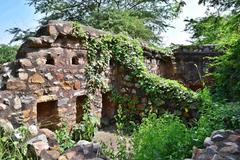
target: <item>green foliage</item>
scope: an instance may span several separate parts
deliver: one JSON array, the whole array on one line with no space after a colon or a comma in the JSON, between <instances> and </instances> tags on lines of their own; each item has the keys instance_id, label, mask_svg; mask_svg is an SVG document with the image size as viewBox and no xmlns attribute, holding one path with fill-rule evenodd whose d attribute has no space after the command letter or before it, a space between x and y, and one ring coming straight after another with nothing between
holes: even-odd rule
<instances>
[{"instance_id":1,"label":"green foliage","mask_svg":"<svg viewBox=\"0 0 240 160\"><path fill-rule=\"evenodd\" d=\"M65 150L70 148L73 147L74 143L75 143L72 139L71 135L69 131L68 126L66 122L64 122L62 126L57 130L56 129L55 133L57 137L58 142L60 146L60 151L63 153Z\"/></svg>"},{"instance_id":2,"label":"green foliage","mask_svg":"<svg viewBox=\"0 0 240 160\"><path fill-rule=\"evenodd\" d=\"M1 64L15 60L15 58L18 48L18 46L12 46L1 44L0 45L0 64Z\"/></svg>"},{"instance_id":3,"label":"green foliage","mask_svg":"<svg viewBox=\"0 0 240 160\"><path fill-rule=\"evenodd\" d=\"M98 0L94 1L74 0L40 0L42 1L34 0L28 0L28 4L35 7L36 13L40 13L46 15L42 20L43 24L44 23L49 20L56 19L68 20L73 21L78 21L85 25L89 25L99 29L104 29L116 33L125 32L134 37L146 40L156 40L156 37L159 38L158 34L166 29L169 25L170 20L176 18L185 4L183 0L143 0L133 0L135 1L127 0L124 1L120 0Z\"/></svg>"},{"instance_id":4,"label":"green foliage","mask_svg":"<svg viewBox=\"0 0 240 160\"><path fill-rule=\"evenodd\" d=\"M190 20L187 29L193 33L193 38L195 38L195 43L206 44L212 43L217 45L225 54L216 58L215 59L212 65L214 71L212 75L215 81L215 83L212 88L212 92L217 94L220 99L225 99L229 101L239 101L240 93L240 82L239 70L240 62L239 64L240 56L239 57L240 46L239 48L240 42L239 28L240 24L239 3L240 2L236 1L208 0L208 2L213 6L219 7L218 14L212 14L209 16L194 20ZM233 12L227 12L223 14L222 10L231 11Z\"/></svg>"},{"instance_id":5,"label":"green foliage","mask_svg":"<svg viewBox=\"0 0 240 160\"><path fill-rule=\"evenodd\" d=\"M91 38L86 42L88 49L88 64L86 68L86 76L88 83L88 88L90 92L94 92L97 88L102 90L104 92L110 88L104 80L104 72L105 72L111 58L116 63L124 67L126 71L128 71L130 77L137 80L137 82L142 90L147 94L153 106L158 109L164 107L170 100L174 107L180 107L176 109L181 113L185 112L192 103L197 101L197 97L195 93L191 91L176 81L163 78L149 72L143 61L143 51L141 46L139 42L135 39L130 39L129 37L122 34L116 35L105 35L101 37L97 38ZM78 32L82 32L82 29L78 30L74 30L76 36ZM80 39L84 38L81 35L79 38Z\"/></svg>"},{"instance_id":6,"label":"green foliage","mask_svg":"<svg viewBox=\"0 0 240 160\"><path fill-rule=\"evenodd\" d=\"M91 116L90 109L90 100L88 99L86 99L84 104L83 107L84 112L82 122L78 124L77 124L73 127L72 134L72 139L74 139L76 141L82 140L86 140L91 141L93 137L97 130L97 128L100 124L100 120L96 117L92 115Z\"/></svg>"},{"instance_id":7,"label":"green foliage","mask_svg":"<svg viewBox=\"0 0 240 160\"><path fill-rule=\"evenodd\" d=\"M239 38L240 37L238 33L239 19L239 15L233 15L233 14L222 16L216 16L215 14L211 14L211 15L206 17L200 18L194 20L194 19L187 20L188 22L186 29L187 30L194 35L191 37L195 39L195 43L206 44L215 44L220 45L221 48L225 49L230 48L232 44L236 42Z\"/></svg>"},{"instance_id":8,"label":"green foliage","mask_svg":"<svg viewBox=\"0 0 240 160\"><path fill-rule=\"evenodd\" d=\"M0 159L3 160L10 160L8 159L15 160L23 160L27 159L26 154L27 148L26 141L28 136L28 132L26 128L25 127L21 127L17 129L15 133L16 134L20 135L21 138L17 139L13 139L13 133L6 132L3 128L0 128ZM33 157L28 157L28 159L31 159L35 157Z\"/></svg>"},{"instance_id":9,"label":"green foliage","mask_svg":"<svg viewBox=\"0 0 240 160\"><path fill-rule=\"evenodd\" d=\"M236 12L235 13L240 11L240 1L238 0L199 0L199 4L203 4L206 5L206 3L209 7L213 7L216 8L220 11L226 11L231 10L232 12Z\"/></svg>"},{"instance_id":10,"label":"green foliage","mask_svg":"<svg viewBox=\"0 0 240 160\"><path fill-rule=\"evenodd\" d=\"M134 100L130 97L123 96L119 94L116 90L113 89L111 93L110 101L117 105L117 112L114 118L116 122L117 133L121 135L126 134L131 134L137 127L137 122L136 120L137 118L135 105L139 103L137 100Z\"/></svg>"},{"instance_id":11,"label":"green foliage","mask_svg":"<svg viewBox=\"0 0 240 160\"><path fill-rule=\"evenodd\" d=\"M134 159L137 160L143 160L141 159L150 160L162 159L165 160L180 160L188 157L192 146L190 145L191 139L191 134L187 128L180 119L172 115L168 114L164 114L164 115L158 119L156 115L152 114L147 118L144 121L140 126L138 131L134 134L133 141Z\"/></svg>"},{"instance_id":12,"label":"green foliage","mask_svg":"<svg viewBox=\"0 0 240 160\"><path fill-rule=\"evenodd\" d=\"M227 129L234 130L239 128L240 126L240 104L238 103L231 103L225 104L227 103L214 102L210 93L208 89L204 89L199 95L201 97L202 101L200 108L199 107L200 113L200 117L196 125L193 129L193 145L200 147L202 147L202 143L207 136L211 135L211 134L214 130L223 129Z\"/></svg>"},{"instance_id":13,"label":"green foliage","mask_svg":"<svg viewBox=\"0 0 240 160\"><path fill-rule=\"evenodd\" d=\"M224 98L228 100L235 101L239 101L240 99L240 69L239 71L240 65L240 37L238 41L237 39L237 42L233 43L232 47L227 50L225 54L219 57L215 60L215 64L213 65L215 69L215 73L214 71L213 76L215 79L214 90L216 95L220 98Z\"/></svg>"}]
</instances>

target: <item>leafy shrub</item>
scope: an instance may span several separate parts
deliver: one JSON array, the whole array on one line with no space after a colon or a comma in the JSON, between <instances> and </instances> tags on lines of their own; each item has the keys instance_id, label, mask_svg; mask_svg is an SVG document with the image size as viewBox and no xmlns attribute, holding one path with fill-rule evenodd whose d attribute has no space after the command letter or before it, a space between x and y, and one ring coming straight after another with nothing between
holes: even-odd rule
<instances>
[{"instance_id":1,"label":"leafy shrub","mask_svg":"<svg viewBox=\"0 0 240 160\"><path fill-rule=\"evenodd\" d=\"M18 139L14 138L13 133L6 132L1 126L0 129L0 159L3 160L10 160L8 159L15 160L22 160L35 158L37 157L27 157L27 147L26 142L28 135L28 130L23 126L16 129L15 134L16 134L20 135Z\"/></svg>"},{"instance_id":2,"label":"leafy shrub","mask_svg":"<svg viewBox=\"0 0 240 160\"><path fill-rule=\"evenodd\" d=\"M86 140L91 141L91 140L96 132L98 128L97 128L100 124L100 119L90 113L90 97L86 98L83 105L83 113L84 111L83 117L81 123L77 124L73 127L72 134L72 139L76 141L82 140Z\"/></svg>"},{"instance_id":3,"label":"leafy shrub","mask_svg":"<svg viewBox=\"0 0 240 160\"><path fill-rule=\"evenodd\" d=\"M18 47L16 46L3 45L3 44L1 45L0 43L0 64L1 64L15 60L15 58L17 51Z\"/></svg>"},{"instance_id":4,"label":"leafy shrub","mask_svg":"<svg viewBox=\"0 0 240 160\"><path fill-rule=\"evenodd\" d=\"M240 104L238 103L227 103L213 102L212 98L208 89L204 89L199 95L201 97L202 101L201 106L199 106L200 116L200 117L196 125L193 130L193 140L195 141L192 143L200 148L205 137L210 135L214 130L223 129L232 129L232 130L240 128Z\"/></svg>"},{"instance_id":5,"label":"leafy shrub","mask_svg":"<svg viewBox=\"0 0 240 160\"><path fill-rule=\"evenodd\" d=\"M240 39L238 39L237 42L233 43L229 49L227 50L225 54L219 57L217 57L213 65L215 69L215 71L213 74L213 76L215 80L215 84L214 88L213 88L218 97L226 99L229 101L239 101L240 99L240 69L239 71L240 65L240 53L239 55L240 49Z\"/></svg>"},{"instance_id":6,"label":"leafy shrub","mask_svg":"<svg viewBox=\"0 0 240 160\"><path fill-rule=\"evenodd\" d=\"M73 147L74 143L75 143L72 139L71 135L68 129L67 123L63 123L62 127L55 131L57 137L58 143L59 143L61 152L65 151L65 150L70 148Z\"/></svg>"},{"instance_id":7,"label":"leafy shrub","mask_svg":"<svg viewBox=\"0 0 240 160\"><path fill-rule=\"evenodd\" d=\"M144 121L140 126L138 131L134 134L133 141L134 159L139 160L154 160L158 159L167 160L178 160L183 159L189 156L189 152L191 149L191 145L189 144L191 140L191 136L189 131L180 119L170 114L165 114L159 118L154 114L152 114L146 119Z\"/></svg>"},{"instance_id":8,"label":"leafy shrub","mask_svg":"<svg viewBox=\"0 0 240 160\"><path fill-rule=\"evenodd\" d=\"M80 123L75 125L72 132L72 139L74 139L76 141L82 140L86 140L91 141L94 136L94 134L95 134L97 130L97 126L99 126L99 122L100 123L97 117L91 115L85 114L83 116L83 121Z\"/></svg>"}]
</instances>

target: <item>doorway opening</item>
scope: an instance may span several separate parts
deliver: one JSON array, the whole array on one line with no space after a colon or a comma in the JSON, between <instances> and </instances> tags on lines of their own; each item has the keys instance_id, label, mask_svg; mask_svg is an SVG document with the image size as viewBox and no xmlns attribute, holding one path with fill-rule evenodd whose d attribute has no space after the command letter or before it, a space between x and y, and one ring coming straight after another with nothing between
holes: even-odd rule
<instances>
[{"instance_id":1,"label":"doorway opening","mask_svg":"<svg viewBox=\"0 0 240 160\"><path fill-rule=\"evenodd\" d=\"M84 96L78 96L76 99L76 123L80 123L82 121L84 112L83 106L87 99L87 96L83 95Z\"/></svg>"},{"instance_id":2,"label":"doorway opening","mask_svg":"<svg viewBox=\"0 0 240 160\"><path fill-rule=\"evenodd\" d=\"M101 116L102 114L101 122L103 126L110 126L114 119L114 117L116 110L116 106L113 102L112 103L110 99L111 97L111 92L106 92L108 93L102 94L102 112Z\"/></svg>"}]
</instances>

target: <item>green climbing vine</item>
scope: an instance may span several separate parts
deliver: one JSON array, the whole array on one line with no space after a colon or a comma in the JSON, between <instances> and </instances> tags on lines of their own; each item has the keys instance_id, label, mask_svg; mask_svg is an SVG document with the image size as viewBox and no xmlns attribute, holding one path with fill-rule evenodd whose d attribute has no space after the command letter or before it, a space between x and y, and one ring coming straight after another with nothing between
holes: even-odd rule
<instances>
[{"instance_id":1,"label":"green climbing vine","mask_svg":"<svg viewBox=\"0 0 240 160\"><path fill-rule=\"evenodd\" d=\"M83 140L88 140L90 141L93 137L95 133L97 130L97 125L98 127L100 122L99 119L90 113L91 102L91 98L90 96L86 96L88 97L84 100L83 107L83 111L84 113L82 118L82 122L78 124L75 125L72 132L72 139L75 141Z\"/></svg>"},{"instance_id":2,"label":"green climbing vine","mask_svg":"<svg viewBox=\"0 0 240 160\"><path fill-rule=\"evenodd\" d=\"M181 84L176 81L172 80L166 79L157 75L150 73L144 63L143 50L139 41L122 34L112 35L108 34L98 37L89 37L83 34L83 30L78 23L74 23L74 33L73 35L80 39L85 39L88 51L88 64L86 68L86 75L89 92L94 93L95 89L99 89L103 92L110 88L104 80L105 76L105 72L109 64L110 59L116 63L124 67L127 72L131 78L135 79L139 86L141 90L145 92L153 106L160 108L164 108L167 104L179 108L174 108L183 112L188 112L188 108L195 102L197 101L197 95L192 91L188 89Z\"/></svg>"}]
</instances>

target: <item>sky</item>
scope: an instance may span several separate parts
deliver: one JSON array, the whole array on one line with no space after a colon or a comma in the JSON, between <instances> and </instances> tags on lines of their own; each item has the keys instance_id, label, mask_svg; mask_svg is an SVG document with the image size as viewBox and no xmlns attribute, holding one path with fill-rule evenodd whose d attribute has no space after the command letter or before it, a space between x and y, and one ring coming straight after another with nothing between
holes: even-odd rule
<instances>
[{"instance_id":1,"label":"sky","mask_svg":"<svg viewBox=\"0 0 240 160\"><path fill-rule=\"evenodd\" d=\"M27 3L27 0L2 0L0 7L0 44L5 44L9 43L12 37L12 35L5 31L7 30L7 29L15 27L19 27L23 29L36 27L38 24L37 20L40 19L41 15L39 14L34 14L34 9L33 7L29 7ZM170 24L175 28L172 28L168 29L166 33L163 34L163 42L166 46L172 43L177 44L190 44L191 35L188 33L184 31L185 25L184 19L189 18L193 18L202 17L205 15L206 7L198 5L198 0L185 0L186 4L183 9L183 12L178 16L180 17L176 19Z\"/></svg>"}]
</instances>

